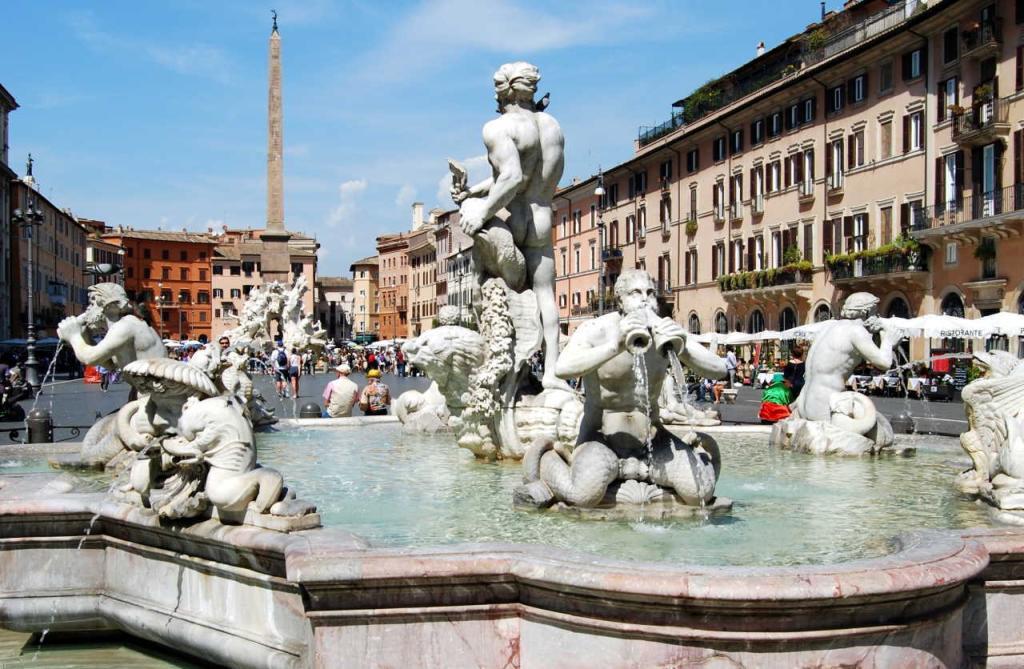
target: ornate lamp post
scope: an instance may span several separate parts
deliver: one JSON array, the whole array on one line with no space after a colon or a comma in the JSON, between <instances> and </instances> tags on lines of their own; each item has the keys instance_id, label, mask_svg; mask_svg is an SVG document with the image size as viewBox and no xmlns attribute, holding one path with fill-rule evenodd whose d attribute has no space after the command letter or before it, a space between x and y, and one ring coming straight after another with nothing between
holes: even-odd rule
<instances>
[{"instance_id":1,"label":"ornate lamp post","mask_svg":"<svg viewBox=\"0 0 1024 669\"><path fill-rule=\"evenodd\" d=\"M34 259L33 248L34 228L42 224L43 220L43 214L35 205L34 198L29 194L25 209L18 208L14 210L12 219L16 224L25 228L27 232L28 264L28 279L27 284L28 294L27 307L26 366L26 380L34 395L39 392L40 382L38 374L38 362L35 355L34 292Z\"/></svg>"},{"instance_id":2,"label":"ornate lamp post","mask_svg":"<svg viewBox=\"0 0 1024 669\"><path fill-rule=\"evenodd\" d=\"M459 318L459 324L463 325L464 318L463 313L464 306L463 279L465 275L464 260L464 255L462 251L459 251L456 257L456 264L458 279L458 296Z\"/></svg>"},{"instance_id":3,"label":"ornate lamp post","mask_svg":"<svg viewBox=\"0 0 1024 669\"><path fill-rule=\"evenodd\" d=\"M604 237L604 229L603 212L606 204L604 198L606 192L603 183L603 171L599 168L596 187L594 193L599 198L598 205L598 219L597 224L599 232L599 249L600 253L599 274L598 309L598 316L603 315L604 309L605 281L605 263L604 252L605 248Z\"/></svg>"}]
</instances>

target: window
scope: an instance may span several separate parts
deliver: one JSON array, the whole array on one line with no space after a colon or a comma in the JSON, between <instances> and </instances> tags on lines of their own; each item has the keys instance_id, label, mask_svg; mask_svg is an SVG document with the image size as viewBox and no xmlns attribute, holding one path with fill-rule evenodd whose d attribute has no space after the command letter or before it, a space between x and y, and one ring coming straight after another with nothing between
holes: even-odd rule
<instances>
[{"instance_id":1,"label":"window","mask_svg":"<svg viewBox=\"0 0 1024 669\"><path fill-rule=\"evenodd\" d=\"M924 53L924 49L920 48L913 51L903 54L902 65L903 73L903 80L912 80L921 77L923 73Z\"/></svg>"},{"instance_id":2,"label":"window","mask_svg":"<svg viewBox=\"0 0 1024 669\"><path fill-rule=\"evenodd\" d=\"M573 213L573 224L572 226L573 234L580 234L582 227L582 210L575 210Z\"/></svg>"},{"instance_id":3,"label":"window","mask_svg":"<svg viewBox=\"0 0 1024 669\"><path fill-rule=\"evenodd\" d=\"M589 246L590 267L591 271L597 268L596 261L596 246L594 242L591 242Z\"/></svg>"},{"instance_id":4,"label":"window","mask_svg":"<svg viewBox=\"0 0 1024 669\"><path fill-rule=\"evenodd\" d=\"M151 269L148 267L144 268L143 269L143 278L146 279L150 279L151 277Z\"/></svg>"},{"instance_id":5,"label":"window","mask_svg":"<svg viewBox=\"0 0 1024 669\"><path fill-rule=\"evenodd\" d=\"M892 206L887 206L880 209L881 233L881 237L880 241L882 245L890 243L893 239L892 228Z\"/></svg>"},{"instance_id":6,"label":"window","mask_svg":"<svg viewBox=\"0 0 1024 669\"><path fill-rule=\"evenodd\" d=\"M241 276L241 265L232 265L230 268L230 276Z\"/></svg>"},{"instance_id":7,"label":"window","mask_svg":"<svg viewBox=\"0 0 1024 669\"><path fill-rule=\"evenodd\" d=\"M851 169L863 166L865 161L864 158L864 131L860 130L851 134L848 138L848 168Z\"/></svg>"},{"instance_id":8,"label":"window","mask_svg":"<svg viewBox=\"0 0 1024 669\"><path fill-rule=\"evenodd\" d=\"M660 178L663 184L672 179L672 159L667 159L660 164L659 173ZM723 152L724 150L724 143L723 145Z\"/></svg>"},{"instance_id":9,"label":"window","mask_svg":"<svg viewBox=\"0 0 1024 669\"><path fill-rule=\"evenodd\" d=\"M151 249L147 248L143 248L143 258L146 259L150 259L151 257Z\"/></svg>"},{"instance_id":10,"label":"window","mask_svg":"<svg viewBox=\"0 0 1024 669\"><path fill-rule=\"evenodd\" d=\"M180 280L185 281L189 281L189 270L186 268L180 268L179 272L179 276Z\"/></svg>"},{"instance_id":11,"label":"window","mask_svg":"<svg viewBox=\"0 0 1024 669\"><path fill-rule=\"evenodd\" d=\"M809 261L813 261L813 233L814 223L806 223L803 228L803 258Z\"/></svg>"},{"instance_id":12,"label":"window","mask_svg":"<svg viewBox=\"0 0 1024 669\"><path fill-rule=\"evenodd\" d=\"M890 92L893 84L893 63L889 61L881 64L879 68L879 94Z\"/></svg>"},{"instance_id":13,"label":"window","mask_svg":"<svg viewBox=\"0 0 1024 669\"><path fill-rule=\"evenodd\" d=\"M892 149L892 124L891 120L881 121L879 125L880 150L879 154L881 159L891 158L893 154Z\"/></svg>"},{"instance_id":14,"label":"window","mask_svg":"<svg viewBox=\"0 0 1024 669\"><path fill-rule=\"evenodd\" d=\"M170 278L170 268L162 268L161 277L164 280L169 280Z\"/></svg>"},{"instance_id":15,"label":"window","mask_svg":"<svg viewBox=\"0 0 1024 669\"><path fill-rule=\"evenodd\" d=\"M240 298L241 296L241 290L237 288L231 288L230 291L230 297L234 299L236 298Z\"/></svg>"},{"instance_id":16,"label":"window","mask_svg":"<svg viewBox=\"0 0 1024 669\"><path fill-rule=\"evenodd\" d=\"M218 298L223 298L223 289L221 288L217 288L213 289L213 296L215 299ZM366 291L361 291L361 295L362 294Z\"/></svg>"},{"instance_id":17,"label":"window","mask_svg":"<svg viewBox=\"0 0 1024 669\"><path fill-rule=\"evenodd\" d=\"M751 125L751 145L754 146L761 144L764 140L764 126L765 124L764 119L756 119Z\"/></svg>"},{"instance_id":18,"label":"window","mask_svg":"<svg viewBox=\"0 0 1024 669\"><path fill-rule=\"evenodd\" d=\"M574 257L576 272L582 271L581 264L581 255L580 248L577 246L574 250Z\"/></svg>"},{"instance_id":19,"label":"window","mask_svg":"<svg viewBox=\"0 0 1024 669\"><path fill-rule=\"evenodd\" d=\"M922 149L924 140L923 133L922 112L915 112L915 113L904 116L904 153Z\"/></svg>"},{"instance_id":20,"label":"window","mask_svg":"<svg viewBox=\"0 0 1024 669\"><path fill-rule=\"evenodd\" d=\"M779 160L775 160L770 163L768 167L768 193L774 193L781 190L781 164Z\"/></svg>"},{"instance_id":21,"label":"window","mask_svg":"<svg viewBox=\"0 0 1024 669\"><path fill-rule=\"evenodd\" d=\"M202 281L206 281L207 277L207 273L206 269L200 269L198 270L199 276L199 280Z\"/></svg>"},{"instance_id":22,"label":"window","mask_svg":"<svg viewBox=\"0 0 1024 669\"><path fill-rule=\"evenodd\" d=\"M165 260L169 260L170 255L168 249L164 249L162 250L161 251L161 259Z\"/></svg>"},{"instance_id":23,"label":"window","mask_svg":"<svg viewBox=\"0 0 1024 669\"><path fill-rule=\"evenodd\" d=\"M770 115L769 132L769 138L776 138L781 134L782 128L782 116L781 112L775 112Z\"/></svg>"},{"instance_id":24,"label":"window","mask_svg":"<svg viewBox=\"0 0 1024 669\"><path fill-rule=\"evenodd\" d=\"M185 290L181 290L178 295L178 299L179 303L184 304L189 304L191 301L191 296L189 291Z\"/></svg>"},{"instance_id":25,"label":"window","mask_svg":"<svg viewBox=\"0 0 1024 669\"><path fill-rule=\"evenodd\" d=\"M938 83L938 102L936 112L936 122L943 122L951 112L949 108L958 104L958 84L957 78L955 76Z\"/></svg>"},{"instance_id":26,"label":"window","mask_svg":"<svg viewBox=\"0 0 1024 669\"><path fill-rule=\"evenodd\" d=\"M805 124L811 123L815 120L816 112L816 98L812 97L804 100L802 104L803 108L803 115L802 122Z\"/></svg>"},{"instance_id":27,"label":"window","mask_svg":"<svg viewBox=\"0 0 1024 669\"><path fill-rule=\"evenodd\" d=\"M787 111L786 124L789 131L799 127L801 118L800 114L801 110L800 104L797 103L790 106Z\"/></svg>"},{"instance_id":28,"label":"window","mask_svg":"<svg viewBox=\"0 0 1024 669\"><path fill-rule=\"evenodd\" d=\"M646 209L642 207L638 210L637 217L637 223L638 237L642 239L645 235L646 229Z\"/></svg>"},{"instance_id":29,"label":"window","mask_svg":"<svg viewBox=\"0 0 1024 669\"><path fill-rule=\"evenodd\" d=\"M188 260L188 254L187 250L181 250L180 253L180 261L187 262Z\"/></svg>"},{"instance_id":30,"label":"window","mask_svg":"<svg viewBox=\"0 0 1024 669\"><path fill-rule=\"evenodd\" d=\"M563 247L560 254L561 258L561 275L565 276L569 273L567 265L567 256L566 251Z\"/></svg>"},{"instance_id":31,"label":"window","mask_svg":"<svg viewBox=\"0 0 1024 669\"><path fill-rule=\"evenodd\" d=\"M724 190L724 181L717 181L713 186L713 211L715 220L718 221L724 220L725 197Z\"/></svg>"},{"instance_id":32,"label":"window","mask_svg":"<svg viewBox=\"0 0 1024 669\"><path fill-rule=\"evenodd\" d=\"M626 243L628 244L633 242L635 238L636 220L634 216L631 215L626 217Z\"/></svg>"},{"instance_id":33,"label":"window","mask_svg":"<svg viewBox=\"0 0 1024 669\"><path fill-rule=\"evenodd\" d=\"M687 154L686 160L687 172L689 173L693 173L699 170L699 149L691 149Z\"/></svg>"},{"instance_id":34,"label":"window","mask_svg":"<svg viewBox=\"0 0 1024 669\"><path fill-rule=\"evenodd\" d=\"M829 90L829 113L837 113L842 109L844 100L844 86L837 86Z\"/></svg>"},{"instance_id":35,"label":"window","mask_svg":"<svg viewBox=\"0 0 1024 669\"><path fill-rule=\"evenodd\" d=\"M223 275L223 266L221 265L215 265L217 264L213 265L212 270L214 275Z\"/></svg>"},{"instance_id":36,"label":"window","mask_svg":"<svg viewBox=\"0 0 1024 669\"><path fill-rule=\"evenodd\" d=\"M667 232L669 228L669 225L672 219L671 214L672 208L671 197L663 197L660 203L659 220L662 226L663 231Z\"/></svg>"},{"instance_id":37,"label":"window","mask_svg":"<svg viewBox=\"0 0 1024 669\"><path fill-rule=\"evenodd\" d=\"M946 242L945 247L945 265L955 265L957 262L957 258L958 244L955 242Z\"/></svg>"},{"instance_id":38,"label":"window","mask_svg":"<svg viewBox=\"0 0 1024 669\"><path fill-rule=\"evenodd\" d=\"M867 87L867 74L862 74L853 78L849 83L849 98L852 103L858 103L864 101L866 97Z\"/></svg>"},{"instance_id":39,"label":"window","mask_svg":"<svg viewBox=\"0 0 1024 669\"><path fill-rule=\"evenodd\" d=\"M958 27L953 27L943 32L943 64L949 64L957 60L959 56L958 51Z\"/></svg>"},{"instance_id":40,"label":"window","mask_svg":"<svg viewBox=\"0 0 1024 669\"><path fill-rule=\"evenodd\" d=\"M567 223L567 216L563 215L561 223L561 237L565 238L568 234Z\"/></svg>"},{"instance_id":41,"label":"window","mask_svg":"<svg viewBox=\"0 0 1024 669\"><path fill-rule=\"evenodd\" d=\"M210 296L208 292L204 291L199 291L197 294L197 302L200 304L209 304Z\"/></svg>"},{"instance_id":42,"label":"window","mask_svg":"<svg viewBox=\"0 0 1024 669\"><path fill-rule=\"evenodd\" d=\"M597 220L596 207L595 205L590 205L590 229L594 228ZM609 187L608 196L612 195L611 194L611 187ZM617 184L616 189L617 191Z\"/></svg>"},{"instance_id":43,"label":"window","mask_svg":"<svg viewBox=\"0 0 1024 669\"><path fill-rule=\"evenodd\" d=\"M713 162L719 162L725 160L726 154L726 138L723 136L716 138L713 142Z\"/></svg>"},{"instance_id":44,"label":"window","mask_svg":"<svg viewBox=\"0 0 1024 669\"><path fill-rule=\"evenodd\" d=\"M743 151L743 130L737 130L732 132L730 146L730 154L735 155Z\"/></svg>"}]
</instances>

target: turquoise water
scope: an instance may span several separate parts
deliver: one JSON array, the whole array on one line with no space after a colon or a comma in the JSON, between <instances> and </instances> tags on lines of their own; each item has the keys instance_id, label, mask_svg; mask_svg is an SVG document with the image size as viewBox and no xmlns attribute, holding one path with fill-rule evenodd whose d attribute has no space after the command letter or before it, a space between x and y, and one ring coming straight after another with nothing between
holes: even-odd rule
<instances>
[{"instance_id":1,"label":"turquoise water","mask_svg":"<svg viewBox=\"0 0 1024 669\"><path fill-rule=\"evenodd\" d=\"M0 629L0 666L4 669L24 668L39 669L110 669L114 667L140 669L196 668L205 666L174 655L155 646L125 637L96 641L65 641L49 636L40 645L39 636Z\"/></svg>"},{"instance_id":2,"label":"turquoise water","mask_svg":"<svg viewBox=\"0 0 1024 669\"><path fill-rule=\"evenodd\" d=\"M477 463L469 452L454 446L450 436L405 435L396 424L371 428L319 428L290 430L260 436L260 461L281 470L300 496L317 502L325 524L342 527L382 546L426 546L467 542L521 542L542 544L614 558L712 565L763 565L824 564L886 554L896 534L916 528L958 528L989 525L984 508L957 495L952 486L956 473L967 467L967 460L955 440L932 437L907 437L919 450L915 457L836 459L777 451L768 447L766 434L718 434L724 464L716 493L735 500L731 514L706 519L630 522L582 520L551 512L520 511L511 507L512 489L522 481L518 463Z\"/></svg>"}]
</instances>

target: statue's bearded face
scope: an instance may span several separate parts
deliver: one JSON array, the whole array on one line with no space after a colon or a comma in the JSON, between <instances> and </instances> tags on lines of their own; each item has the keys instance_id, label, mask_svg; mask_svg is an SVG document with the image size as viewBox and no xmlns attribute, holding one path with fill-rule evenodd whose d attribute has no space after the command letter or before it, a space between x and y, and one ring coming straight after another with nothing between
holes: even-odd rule
<instances>
[{"instance_id":1,"label":"statue's bearded face","mask_svg":"<svg viewBox=\"0 0 1024 669\"><path fill-rule=\"evenodd\" d=\"M617 283L615 289L620 311L625 314L648 309L657 311L657 298L653 282L646 274L636 273L627 276L621 277Z\"/></svg>"}]
</instances>

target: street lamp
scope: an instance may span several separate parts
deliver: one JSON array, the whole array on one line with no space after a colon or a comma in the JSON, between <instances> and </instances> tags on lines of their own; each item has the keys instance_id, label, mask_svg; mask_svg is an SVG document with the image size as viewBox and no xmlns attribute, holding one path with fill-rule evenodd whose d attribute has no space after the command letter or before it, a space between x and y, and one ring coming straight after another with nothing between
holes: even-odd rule
<instances>
[{"instance_id":1,"label":"street lamp","mask_svg":"<svg viewBox=\"0 0 1024 669\"><path fill-rule=\"evenodd\" d=\"M465 275L465 269L463 264L464 258L464 253L460 250L457 254L456 259L456 267L458 278L458 295L459 319L459 325L463 325L464 292L463 294L463 278Z\"/></svg>"},{"instance_id":2,"label":"street lamp","mask_svg":"<svg viewBox=\"0 0 1024 669\"><path fill-rule=\"evenodd\" d=\"M164 323L163 304L164 300L163 291L163 286L162 282L158 282L158 293L156 297L157 309L159 320L160 330L163 331Z\"/></svg>"},{"instance_id":3,"label":"street lamp","mask_svg":"<svg viewBox=\"0 0 1024 669\"><path fill-rule=\"evenodd\" d=\"M35 357L35 347L36 343L34 317L34 279L33 228L43 223L43 214L35 205L34 199L29 196L25 210L18 208L14 210L12 220L18 225L25 228L27 232L28 268L27 334L26 339L26 380L32 391L33 395L39 392L40 386L38 374L38 363Z\"/></svg>"},{"instance_id":4,"label":"street lamp","mask_svg":"<svg viewBox=\"0 0 1024 669\"><path fill-rule=\"evenodd\" d=\"M605 190L603 180L603 173L600 167L597 178L597 186L594 193L598 198L598 219L597 224L599 232L599 248L600 252L599 275L598 316L603 315L604 307L605 281L605 263L604 252L605 248L604 237L604 229L603 212L605 208Z\"/></svg>"}]
</instances>

